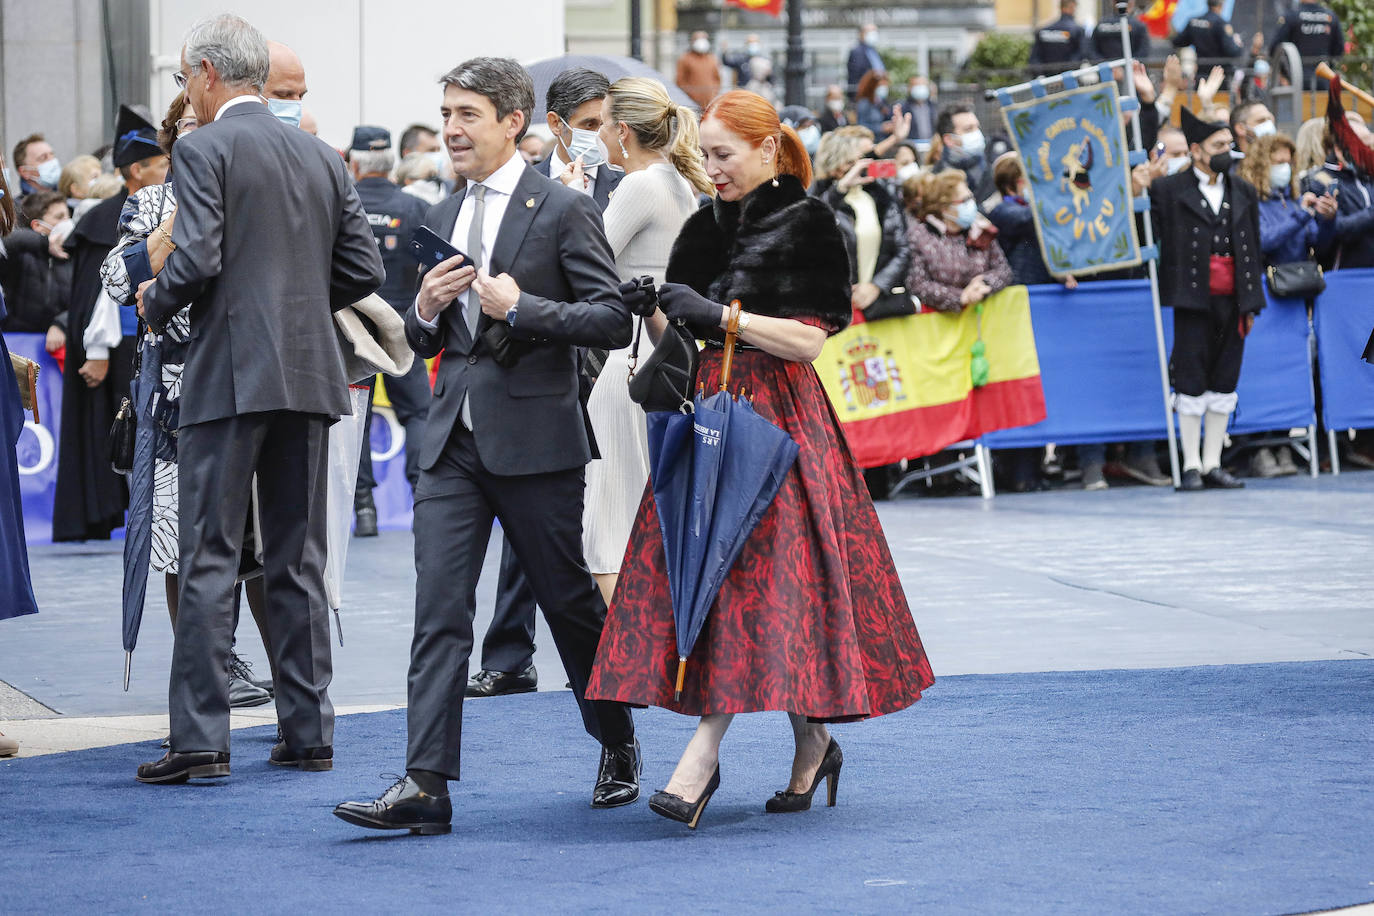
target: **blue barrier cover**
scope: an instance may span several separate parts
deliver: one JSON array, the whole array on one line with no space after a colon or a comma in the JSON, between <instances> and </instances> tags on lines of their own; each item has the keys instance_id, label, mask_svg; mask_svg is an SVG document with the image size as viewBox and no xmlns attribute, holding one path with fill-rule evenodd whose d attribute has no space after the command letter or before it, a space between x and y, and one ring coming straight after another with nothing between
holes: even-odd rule
<instances>
[{"instance_id":1,"label":"blue barrier cover","mask_svg":"<svg viewBox=\"0 0 1374 916\"><path fill-rule=\"evenodd\" d=\"M1323 424L1329 429L1374 428L1374 366L1362 361L1361 356L1374 326L1374 268L1332 271L1326 275L1327 289L1318 299L1314 308L1314 318L1321 383Z\"/></svg>"}]
</instances>

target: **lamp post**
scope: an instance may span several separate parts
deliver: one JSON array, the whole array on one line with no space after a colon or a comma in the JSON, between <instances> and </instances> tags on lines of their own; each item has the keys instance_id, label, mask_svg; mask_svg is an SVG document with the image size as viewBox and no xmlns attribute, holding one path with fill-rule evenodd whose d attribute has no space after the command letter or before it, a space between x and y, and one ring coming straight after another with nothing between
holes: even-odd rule
<instances>
[{"instance_id":1,"label":"lamp post","mask_svg":"<svg viewBox=\"0 0 1374 916\"><path fill-rule=\"evenodd\" d=\"M785 105L806 105L806 70L802 17L804 0L787 0L788 17L785 74Z\"/></svg>"},{"instance_id":2,"label":"lamp post","mask_svg":"<svg viewBox=\"0 0 1374 916\"><path fill-rule=\"evenodd\" d=\"M629 56L637 60L643 61L641 32L642 30L642 17L640 0L628 0L629 10Z\"/></svg>"}]
</instances>

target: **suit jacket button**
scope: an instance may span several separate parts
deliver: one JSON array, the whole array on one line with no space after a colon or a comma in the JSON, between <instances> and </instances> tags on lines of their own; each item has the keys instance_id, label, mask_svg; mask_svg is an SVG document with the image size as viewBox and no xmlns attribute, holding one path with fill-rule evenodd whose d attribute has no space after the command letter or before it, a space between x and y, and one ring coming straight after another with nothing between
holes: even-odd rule
<instances>
[{"instance_id":1,"label":"suit jacket button","mask_svg":"<svg viewBox=\"0 0 1374 916\"><path fill-rule=\"evenodd\" d=\"M474 365L478 362L478 358L476 355L472 355L468 357L468 361L469 365Z\"/></svg>"}]
</instances>

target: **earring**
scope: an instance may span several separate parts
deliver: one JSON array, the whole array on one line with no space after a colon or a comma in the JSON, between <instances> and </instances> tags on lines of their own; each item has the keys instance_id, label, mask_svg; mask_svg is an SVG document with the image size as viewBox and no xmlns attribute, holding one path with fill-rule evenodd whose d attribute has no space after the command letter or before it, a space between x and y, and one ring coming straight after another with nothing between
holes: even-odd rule
<instances>
[{"instance_id":1,"label":"earring","mask_svg":"<svg viewBox=\"0 0 1374 916\"><path fill-rule=\"evenodd\" d=\"M621 151L624 158L628 159L628 152L621 138L617 135L617 140Z\"/></svg>"}]
</instances>

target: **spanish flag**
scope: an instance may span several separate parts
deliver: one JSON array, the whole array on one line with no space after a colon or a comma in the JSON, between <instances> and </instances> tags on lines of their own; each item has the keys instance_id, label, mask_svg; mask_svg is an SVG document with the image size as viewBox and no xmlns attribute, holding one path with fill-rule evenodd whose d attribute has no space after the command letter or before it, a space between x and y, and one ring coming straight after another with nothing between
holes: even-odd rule
<instances>
[{"instance_id":1,"label":"spanish flag","mask_svg":"<svg viewBox=\"0 0 1374 916\"><path fill-rule=\"evenodd\" d=\"M1046 411L1026 287L1016 285L985 299L981 311L970 307L957 314L932 311L856 324L829 339L815 365L860 467L874 467L935 453L948 446L995 430L1035 424L1046 418ZM987 383L975 387L973 368L975 345L980 342L987 365Z\"/></svg>"}]
</instances>

